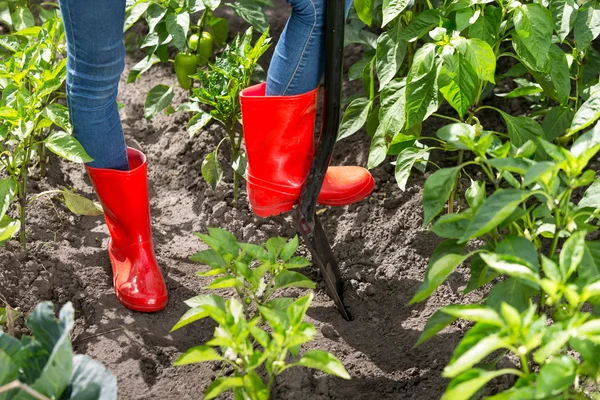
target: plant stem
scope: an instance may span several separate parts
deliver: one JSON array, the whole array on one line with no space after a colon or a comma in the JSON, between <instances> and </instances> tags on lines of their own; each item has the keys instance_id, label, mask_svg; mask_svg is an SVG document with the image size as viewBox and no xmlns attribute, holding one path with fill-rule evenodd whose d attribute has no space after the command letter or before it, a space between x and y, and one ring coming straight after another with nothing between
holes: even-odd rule
<instances>
[{"instance_id":1,"label":"plant stem","mask_svg":"<svg viewBox=\"0 0 600 400\"><path fill-rule=\"evenodd\" d=\"M41 394L27 385L17 380L14 381L0 387L0 393L4 393L9 392L16 389L19 389L25 392L30 396L38 400L50 400L49 398Z\"/></svg>"},{"instance_id":2,"label":"plant stem","mask_svg":"<svg viewBox=\"0 0 600 400\"><path fill-rule=\"evenodd\" d=\"M453 213L454 205L454 199L457 188L455 183L453 190L451 191L448 203L448 214L452 214ZM458 156L458 160L457 165L461 165L463 161L464 151L465 150L459 150ZM460 172L456 179L458 183L460 174Z\"/></svg>"},{"instance_id":3,"label":"plant stem","mask_svg":"<svg viewBox=\"0 0 600 400\"><path fill-rule=\"evenodd\" d=\"M560 230L560 211L558 207L556 207L555 210L555 232L552 243L550 254L551 259L554 255L556 251L558 243Z\"/></svg>"},{"instance_id":4,"label":"plant stem","mask_svg":"<svg viewBox=\"0 0 600 400\"><path fill-rule=\"evenodd\" d=\"M31 150L30 141L28 137L25 141L26 151L26 155L20 171L21 179L21 186L19 192L20 207L19 211L20 223L20 242L23 248L26 249L26 226L25 222L27 202L27 198L26 194L27 188L28 166L29 166L31 155Z\"/></svg>"}]
</instances>

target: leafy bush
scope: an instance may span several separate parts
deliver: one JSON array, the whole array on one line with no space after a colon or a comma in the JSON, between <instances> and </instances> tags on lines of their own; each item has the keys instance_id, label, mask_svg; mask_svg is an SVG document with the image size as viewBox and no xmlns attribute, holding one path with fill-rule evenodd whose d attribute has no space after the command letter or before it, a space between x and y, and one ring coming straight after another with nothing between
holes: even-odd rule
<instances>
[{"instance_id":1,"label":"leafy bush","mask_svg":"<svg viewBox=\"0 0 600 400\"><path fill-rule=\"evenodd\" d=\"M52 302L41 302L26 319L27 326L31 329L33 336L24 336L19 340L0 331L0 400L21 399L66 399L108 400L117 398L116 378L98 362L84 355L73 355L70 333L74 323L73 319L74 311L70 302L61 309L58 321L54 315Z\"/></svg>"},{"instance_id":2,"label":"leafy bush","mask_svg":"<svg viewBox=\"0 0 600 400\"><path fill-rule=\"evenodd\" d=\"M205 289L235 288L238 297L227 300L217 295L200 295L185 301L191 308L172 329L175 330L208 316L218 324L213 338L204 345L191 348L177 359L176 365L213 361L221 362L225 366L233 368L232 376L218 377L207 389L204 399L211 399L230 389L238 399L266 400L270 398L270 390L275 377L291 367L301 366L315 369L346 379L351 378L339 360L327 351L309 350L300 356L300 347L314 338L316 331L313 325L303 320L313 297L312 293L295 300L284 297L274 297L276 291L286 288L315 288L314 282L294 270L309 265L308 261L302 257L293 257L298 247L298 236L289 241L279 237L269 239L264 246L238 242L232 234L217 228L209 228L209 235L197 234L210 248L192 256L191 260L210 266L211 270L197 274L204 277L217 276ZM287 363L290 353L296 361Z\"/></svg>"},{"instance_id":3,"label":"leafy bush","mask_svg":"<svg viewBox=\"0 0 600 400\"><path fill-rule=\"evenodd\" d=\"M462 262L469 261L471 274L465 293L491 284L488 296L479 304L453 305L442 308L431 317L418 343L425 341L459 318L476 322L458 346L443 375L451 379L444 399L466 399L480 395L482 386L499 375L512 374L518 378L513 388L489 398L498 399L594 398L589 388L597 384L598 313L589 307L598 303L596 288L600 277L597 240L585 240L588 233L597 230L599 204L597 196L599 182L588 165L600 149L600 125L595 124L600 115L600 57L592 44L599 34L600 3L594 1L573 2L565 0L525 3L514 1L360 1L355 2L356 15L349 27L346 41L363 45L364 58L350 68L349 79L362 78L366 94L353 98L345 112L339 138L347 137L364 126L372 138L368 166L379 166L389 154L396 156L395 173L398 185L403 191L412 170L436 167L423 188L424 224L445 240L432 254L424 280L411 302L425 301ZM522 115L513 115L489 104L495 96L525 104ZM422 122L432 116L448 121L434 136L421 136ZM442 151L458 164L444 169L429 160L431 152ZM521 361L519 369L494 370L497 360L508 354ZM507 134L489 128L490 111L498 113L507 126ZM456 112L451 115L436 114L444 101ZM363 26L376 25L383 30L379 37ZM504 57L507 71L499 75L496 66ZM493 362L473 368L490 355L497 355ZM515 88L507 92L500 89L507 84ZM467 176L470 186L460 186ZM380 92L374 91L378 79Z\"/></svg>"},{"instance_id":4,"label":"leafy bush","mask_svg":"<svg viewBox=\"0 0 600 400\"><path fill-rule=\"evenodd\" d=\"M42 176L45 170L47 149L68 160L81 163L92 160L72 135L67 108L58 102L65 97L62 87L66 77L65 43L63 25L56 9L38 8L41 22L39 27L29 8L21 4L13 4L14 11L3 14L3 22L12 28L12 33L0 36L0 88L2 92L0 103L0 171L5 178L0 181L0 243L9 239L19 231L22 245L26 244L26 230L25 221L27 205L40 195L27 199L27 182L30 168L37 163ZM41 195L61 194L69 209L78 214L97 215L102 213L101 208L90 201L68 190L52 190ZM14 198L18 200L19 220L13 219L6 215Z\"/></svg>"}]
</instances>

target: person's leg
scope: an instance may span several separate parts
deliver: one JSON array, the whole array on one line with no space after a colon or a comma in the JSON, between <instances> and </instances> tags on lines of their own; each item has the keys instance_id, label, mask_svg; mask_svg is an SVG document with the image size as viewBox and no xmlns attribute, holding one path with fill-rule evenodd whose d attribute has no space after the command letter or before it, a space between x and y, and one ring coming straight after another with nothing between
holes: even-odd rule
<instances>
[{"instance_id":1,"label":"person's leg","mask_svg":"<svg viewBox=\"0 0 600 400\"><path fill-rule=\"evenodd\" d=\"M266 92L266 96L285 96L302 94L311 91L317 87L323 75L325 63L325 47L326 31L325 21L327 0L287 0L292 8L292 13L279 39L268 70ZM352 0L347 0L345 11L347 16L352 4Z\"/></svg>"},{"instance_id":2,"label":"person's leg","mask_svg":"<svg viewBox=\"0 0 600 400\"><path fill-rule=\"evenodd\" d=\"M127 151L116 101L119 80L124 67L125 50L123 40L123 32L126 0L58 0L64 22L67 41L68 58L67 63L67 97L71 121L74 129L74 135L94 161L87 165L92 167L124 170L128 170Z\"/></svg>"}]
</instances>

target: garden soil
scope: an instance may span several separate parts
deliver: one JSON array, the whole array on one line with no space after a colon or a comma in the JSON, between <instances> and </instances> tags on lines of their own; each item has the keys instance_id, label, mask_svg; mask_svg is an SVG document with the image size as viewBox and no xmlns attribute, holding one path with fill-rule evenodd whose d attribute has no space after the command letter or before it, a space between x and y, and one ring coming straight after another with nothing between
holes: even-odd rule
<instances>
[{"instance_id":1,"label":"garden soil","mask_svg":"<svg viewBox=\"0 0 600 400\"><path fill-rule=\"evenodd\" d=\"M254 217L243 193L238 208L233 208L232 169L225 167L225 181L214 190L200 177L202 158L215 147L223 131L215 123L191 139L185 130L188 116L180 113L169 116L162 114L147 122L142 115L146 93L157 83L177 85L171 66L155 66L135 84L124 83L129 69L143 56L139 53L129 53L119 95L124 132L130 145L142 149L148 156L150 199L156 253L166 279L171 301L165 311L153 314L136 313L123 308L114 297L111 281L111 269L106 250L108 232L102 217L80 217L70 214L61 202L44 197L34 202L28 212L28 251L13 240L0 249L0 298L27 313L41 300L51 300L58 306L72 301L76 310L76 327L72 335L75 351L99 360L118 377L119 399L200 399L209 383L222 371L213 363L180 367L171 364L184 351L211 338L215 325L204 319L172 333L171 329L188 308L182 301L207 291L202 289L208 281L194 274L208 267L190 262L187 257L205 247L192 232L206 232L207 227L221 227L231 231L240 240L259 244L272 236L292 237L296 231L290 214L267 219ZM440 374L468 326L460 320L421 347L414 346L428 318L441 305L477 300L482 294L461 295L467 280L467 268L461 268L423 304L408 305L422 281L427 262L440 239L422 227L421 193L426 176L419 173L410 178L405 192L396 187L391 159L372 171L377 184L371 197L357 204L340 208L319 207L320 216L337 256L345 282L345 301L355 320L345 322L325 293L316 265L303 271L318 284L315 299L307 317L318 329L317 339L306 347L328 350L340 358L353 378L347 381L302 368L289 370L275 381L273 399L438 399L448 382ZM31 193L69 186L89 198L96 198L83 167L51 157L46 177L30 179ZM332 165L366 165L370 141L363 131L337 144ZM269 15L275 38L281 31L290 10L281 0ZM360 50L350 48L345 68L358 59ZM352 82L344 87L346 96L357 92L360 82ZM244 31L244 23L232 17L232 31ZM424 132L435 132L437 120L426 124ZM178 88L174 103L182 102L186 94ZM17 333L27 332L22 319L17 322ZM272 48L262 63L266 68ZM226 163L229 156L225 150L221 160ZM303 246L300 251L309 256Z\"/></svg>"}]
</instances>

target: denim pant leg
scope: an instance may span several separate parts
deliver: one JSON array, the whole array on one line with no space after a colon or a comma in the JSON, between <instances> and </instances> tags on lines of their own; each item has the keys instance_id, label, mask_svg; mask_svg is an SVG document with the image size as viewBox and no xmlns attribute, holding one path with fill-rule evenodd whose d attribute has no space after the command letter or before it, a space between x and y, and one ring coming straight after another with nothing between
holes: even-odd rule
<instances>
[{"instance_id":1,"label":"denim pant leg","mask_svg":"<svg viewBox=\"0 0 600 400\"><path fill-rule=\"evenodd\" d=\"M126 0L58 0L64 21L67 44L67 94L70 116L75 136L94 161L88 164L90 167L128 170L127 152L116 101L119 80L124 67L125 48L123 41L123 32Z\"/></svg>"},{"instance_id":2,"label":"denim pant leg","mask_svg":"<svg viewBox=\"0 0 600 400\"><path fill-rule=\"evenodd\" d=\"M292 13L282 33L278 42L268 70L266 91L266 95L295 95L305 93L314 89L318 86L324 72L325 60L325 48L326 30L325 21L327 0L287 0L292 8ZM353 2L352 0L346 0L346 16Z\"/></svg>"}]
</instances>

